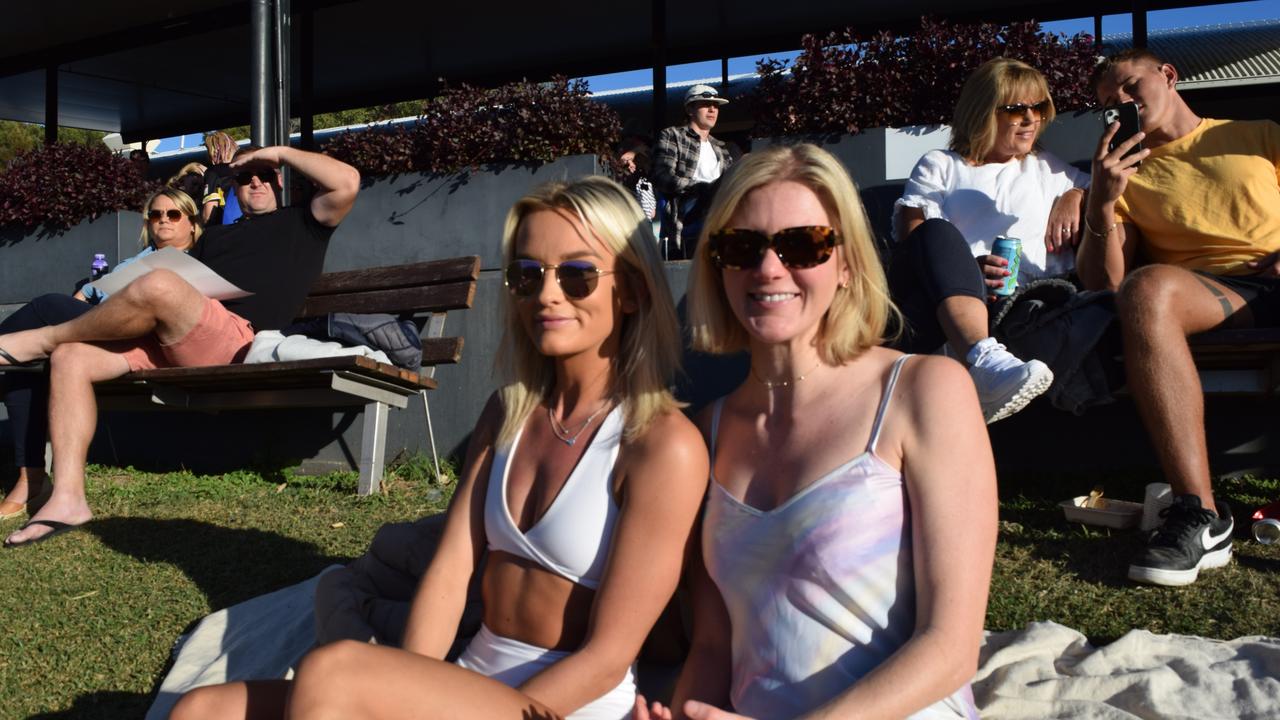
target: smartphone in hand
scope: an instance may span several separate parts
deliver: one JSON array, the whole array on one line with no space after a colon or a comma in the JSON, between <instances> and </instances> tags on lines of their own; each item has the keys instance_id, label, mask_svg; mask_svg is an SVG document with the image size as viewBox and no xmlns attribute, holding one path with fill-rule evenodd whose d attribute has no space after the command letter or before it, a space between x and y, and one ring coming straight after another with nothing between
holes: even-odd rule
<instances>
[{"instance_id":1,"label":"smartphone in hand","mask_svg":"<svg viewBox=\"0 0 1280 720\"><path fill-rule=\"evenodd\" d=\"M1111 151L1142 130L1137 105L1133 101L1103 108L1101 117L1104 127L1108 127L1114 122L1119 121L1119 128L1108 144L1108 150ZM1143 145L1139 142L1131 148L1123 157L1127 157L1141 151Z\"/></svg>"}]
</instances>

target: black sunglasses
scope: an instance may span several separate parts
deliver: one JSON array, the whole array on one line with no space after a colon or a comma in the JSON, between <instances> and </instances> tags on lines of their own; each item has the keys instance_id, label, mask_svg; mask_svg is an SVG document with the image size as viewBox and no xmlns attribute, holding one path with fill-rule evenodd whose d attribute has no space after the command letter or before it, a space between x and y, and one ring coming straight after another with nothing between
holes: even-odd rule
<instances>
[{"instance_id":1,"label":"black sunglasses","mask_svg":"<svg viewBox=\"0 0 1280 720\"><path fill-rule=\"evenodd\" d=\"M1022 103L998 106L996 111L1004 116L1007 121L1012 122L1020 122L1029 110L1036 119L1042 118L1048 111L1050 104L1050 100L1045 100L1034 104L1028 104Z\"/></svg>"},{"instance_id":2,"label":"black sunglasses","mask_svg":"<svg viewBox=\"0 0 1280 720\"><path fill-rule=\"evenodd\" d=\"M690 101L701 99L704 100L714 99L719 97L718 93L711 91L703 91L703 92L695 94L689 97Z\"/></svg>"},{"instance_id":3,"label":"black sunglasses","mask_svg":"<svg viewBox=\"0 0 1280 720\"><path fill-rule=\"evenodd\" d=\"M184 215L181 210L171 208L166 211L162 211L158 209L152 209L148 212L147 217L149 221L156 221L160 219L162 215L167 217L170 222L178 222Z\"/></svg>"},{"instance_id":4,"label":"black sunglasses","mask_svg":"<svg viewBox=\"0 0 1280 720\"><path fill-rule=\"evenodd\" d=\"M804 226L783 229L771 236L754 230L726 228L710 234L709 257L717 268L739 270L754 269L760 265L768 249L773 249L785 267L792 269L810 268L825 263L830 257L840 236L835 229L828 226Z\"/></svg>"},{"instance_id":5,"label":"black sunglasses","mask_svg":"<svg viewBox=\"0 0 1280 720\"><path fill-rule=\"evenodd\" d=\"M236 174L234 178L236 183L241 186L250 185L255 176L264 184L271 184L275 177L274 171L269 169L263 169L255 171L243 171Z\"/></svg>"},{"instance_id":6,"label":"black sunglasses","mask_svg":"<svg viewBox=\"0 0 1280 720\"><path fill-rule=\"evenodd\" d=\"M558 285L568 298L577 300L584 299L592 293L596 287L599 276L609 274L614 271L601 271L589 262L581 260L571 260L555 265L543 264L531 259L518 259L508 265L504 272L505 283L512 294L518 297L529 297L538 293L542 287L544 272L553 269Z\"/></svg>"}]
</instances>

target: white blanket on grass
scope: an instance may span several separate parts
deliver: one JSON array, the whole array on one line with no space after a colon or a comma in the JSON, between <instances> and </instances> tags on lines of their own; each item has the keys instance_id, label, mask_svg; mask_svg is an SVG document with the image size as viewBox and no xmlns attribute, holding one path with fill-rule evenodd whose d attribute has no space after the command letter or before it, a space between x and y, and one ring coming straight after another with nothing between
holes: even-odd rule
<instances>
[{"instance_id":1,"label":"white blanket on grass","mask_svg":"<svg viewBox=\"0 0 1280 720\"><path fill-rule=\"evenodd\" d=\"M179 638L174 650L174 662L146 716L146 720L166 720L173 706L183 693L194 688L231 681L290 677L296 664L315 643L314 597L316 584L323 574L340 567L334 564L309 580L246 601L213 613L201 620L189 635Z\"/></svg>"},{"instance_id":2,"label":"white blanket on grass","mask_svg":"<svg viewBox=\"0 0 1280 720\"><path fill-rule=\"evenodd\" d=\"M1235 718L1239 719L1280 718L1280 639L1254 636L1224 642L1192 636L1154 634L1144 630L1132 630L1110 644L1095 649L1079 631L1050 622L1036 622L1019 631L988 633L972 687L984 720L1049 719L1097 720L1191 718L1198 720Z\"/></svg>"},{"instance_id":3,"label":"white blanket on grass","mask_svg":"<svg viewBox=\"0 0 1280 720\"><path fill-rule=\"evenodd\" d=\"M1095 649L1080 632L1051 622L1035 622L1020 630L987 634L972 688L984 720L1098 720L1192 718L1199 720L1280 718L1280 638L1252 637L1227 641L1133 630L1109 645ZM181 693L199 686L237 680L287 677L314 641L313 596L318 577L210 614L175 650L175 659L146 720L164 720Z\"/></svg>"}]
</instances>

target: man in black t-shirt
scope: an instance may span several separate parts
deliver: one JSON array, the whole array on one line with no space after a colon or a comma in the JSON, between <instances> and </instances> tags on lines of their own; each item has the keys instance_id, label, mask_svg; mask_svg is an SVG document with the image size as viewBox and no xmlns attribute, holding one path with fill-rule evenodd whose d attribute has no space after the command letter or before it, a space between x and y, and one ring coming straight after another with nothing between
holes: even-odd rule
<instances>
[{"instance_id":1,"label":"man in black t-shirt","mask_svg":"<svg viewBox=\"0 0 1280 720\"><path fill-rule=\"evenodd\" d=\"M253 295L224 303L206 298L177 274L160 269L143 275L87 313L67 323L0 336L0 364L25 364L48 356L50 363L50 412L55 484L51 497L29 522L5 540L5 546L30 544L81 525L93 517L84 495L84 466L98 415L92 384L137 370L158 367L216 365L242 360L257 330L280 328L293 319L322 268L329 237L354 204L360 181L358 172L347 164L323 155L281 146L264 148L242 147L229 166L235 173L236 195L245 217L234 224L209 229L190 253L222 276ZM307 207L278 208L279 168L286 165L310 179L318 189Z\"/></svg>"}]
</instances>

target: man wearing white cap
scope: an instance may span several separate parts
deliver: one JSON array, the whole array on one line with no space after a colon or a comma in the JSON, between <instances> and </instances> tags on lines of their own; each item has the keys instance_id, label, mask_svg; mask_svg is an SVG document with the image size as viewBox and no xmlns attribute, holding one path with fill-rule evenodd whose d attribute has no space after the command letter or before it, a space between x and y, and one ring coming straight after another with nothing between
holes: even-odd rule
<instances>
[{"instance_id":1,"label":"man wearing white cap","mask_svg":"<svg viewBox=\"0 0 1280 720\"><path fill-rule=\"evenodd\" d=\"M710 135L718 119L719 106L728 103L714 87L697 83L685 93L684 106L689 122L685 125L666 128L659 135L653 162L653 180L656 187L668 199L668 208L663 220L663 238L692 241L696 237L716 182L732 162L726 144ZM692 242L686 242L691 247L683 248L686 258L692 255Z\"/></svg>"}]
</instances>

